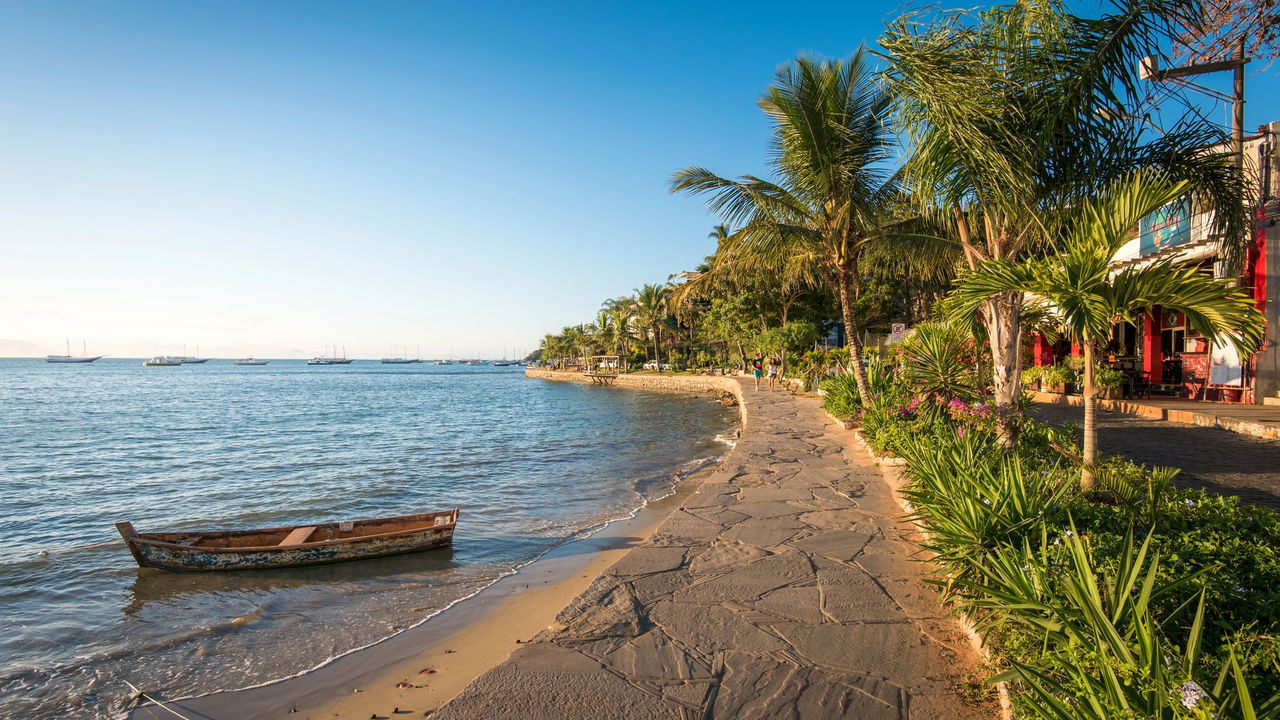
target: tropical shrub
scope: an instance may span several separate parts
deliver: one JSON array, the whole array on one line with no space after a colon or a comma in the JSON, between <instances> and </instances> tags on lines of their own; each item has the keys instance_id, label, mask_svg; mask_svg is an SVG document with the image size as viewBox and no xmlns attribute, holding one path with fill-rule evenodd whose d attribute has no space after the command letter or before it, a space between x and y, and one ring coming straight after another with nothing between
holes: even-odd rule
<instances>
[{"instance_id":1,"label":"tropical shrub","mask_svg":"<svg viewBox=\"0 0 1280 720\"><path fill-rule=\"evenodd\" d=\"M981 354L972 336L958 326L938 322L918 325L901 345L899 357L908 380L917 391L952 398L975 399L980 391L975 385L975 379L983 376L974 369Z\"/></svg>"},{"instance_id":2,"label":"tropical shrub","mask_svg":"<svg viewBox=\"0 0 1280 720\"><path fill-rule=\"evenodd\" d=\"M825 385L825 378L830 375L844 374L849 372L848 366L850 355L848 349L843 347L826 350L810 350L801 354L793 365L794 372L802 378L805 390L813 390Z\"/></svg>"},{"instance_id":3,"label":"tropical shrub","mask_svg":"<svg viewBox=\"0 0 1280 720\"><path fill-rule=\"evenodd\" d=\"M824 392L822 404L825 410L841 420L851 420L858 417L860 409L859 397L855 378L850 373L831 377L824 380L822 386Z\"/></svg>"},{"instance_id":4,"label":"tropical shrub","mask_svg":"<svg viewBox=\"0 0 1280 720\"><path fill-rule=\"evenodd\" d=\"M982 627L1002 669L994 678L1010 681L1019 718L1280 718L1280 700L1266 700L1280 689L1280 512L1174 486L1175 468L1149 468L1113 457L1097 463L1098 491L1084 493L1073 479L1080 470L1074 428L1059 430L1025 419L1015 447L1007 451L996 441L999 422L983 404L913 392L908 380L900 376L863 409L864 431L874 447L904 457L910 484L905 492L916 509L912 519L929 530L927 545L941 567L936 582Z\"/></svg>"}]
</instances>

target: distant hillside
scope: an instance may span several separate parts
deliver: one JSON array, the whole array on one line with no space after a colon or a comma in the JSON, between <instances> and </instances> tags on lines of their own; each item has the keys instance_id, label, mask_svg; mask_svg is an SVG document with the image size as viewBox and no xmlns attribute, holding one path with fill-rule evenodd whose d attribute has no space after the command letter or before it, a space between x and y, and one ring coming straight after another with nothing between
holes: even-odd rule
<instances>
[{"instance_id":1,"label":"distant hillside","mask_svg":"<svg viewBox=\"0 0 1280 720\"><path fill-rule=\"evenodd\" d=\"M23 358L44 357L52 353L46 348L27 341L0 338L0 357L18 357Z\"/></svg>"}]
</instances>

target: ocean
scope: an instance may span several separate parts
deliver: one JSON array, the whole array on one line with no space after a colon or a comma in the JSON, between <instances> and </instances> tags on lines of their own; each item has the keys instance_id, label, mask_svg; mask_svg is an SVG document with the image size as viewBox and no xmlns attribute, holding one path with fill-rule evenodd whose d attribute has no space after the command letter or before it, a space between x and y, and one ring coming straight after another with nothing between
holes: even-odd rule
<instances>
[{"instance_id":1,"label":"ocean","mask_svg":"<svg viewBox=\"0 0 1280 720\"><path fill-rule=\"evenodd\" d=\"M0 531L0 717L114 719L125 714L131 695L125 681L173 699L244 687L297 674L417 624L572 538L580 537L669 493L679 477L727 453L738 413L708 398L528 379L518 367L355 364L313 367L295 359L246 368L225 360L178 367L141 367L140 360L106 359L87 365L52 365L39 360L1 359L0 369ZM138 568L113 528L114 521L129 520L145 531L251 528L407 514L460 507L453 548L380 559L307 568L211 573L178 573Z\"/></svg>"}]
</instances>

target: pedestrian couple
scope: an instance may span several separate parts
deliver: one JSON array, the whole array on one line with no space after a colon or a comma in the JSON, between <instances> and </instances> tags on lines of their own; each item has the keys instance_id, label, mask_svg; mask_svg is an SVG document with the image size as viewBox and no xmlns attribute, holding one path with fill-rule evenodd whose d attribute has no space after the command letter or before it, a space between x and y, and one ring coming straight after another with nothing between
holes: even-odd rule
<instances>
[{"instance_id":1,"label":"pedestrian couple","mask_svg":"<svg viewBox=\"0 0 1280 720\"><path fill-rule=\"evenodd\" d=\"M766 370L765 360L757 353L751 364L752 372L755 384L755 390L760 390L760 381ZM773 391L779 375L779 367L775 359L769 358L767 362L767 377L769 390Z\"/></svg>"}]
</instances>

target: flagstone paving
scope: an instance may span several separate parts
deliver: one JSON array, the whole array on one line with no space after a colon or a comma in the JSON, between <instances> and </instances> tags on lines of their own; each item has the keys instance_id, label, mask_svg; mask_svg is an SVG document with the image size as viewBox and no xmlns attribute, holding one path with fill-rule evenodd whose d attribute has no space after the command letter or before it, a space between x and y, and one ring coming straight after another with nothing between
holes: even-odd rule
<instances>
[{"instance_id":1,"label":"flagstone paving","mask_svg":"<svg viewBox=\"0 0 1280 720\"><path fill-rule=\"evenodd\" d=\"M846 450L847 432L824 419L814 399L745 389L748 419L739 443L725 464L647 539L606 572L556 618L558 623L475 681L432 716L434 720L626 718L637 719L856 718L860 720L970 719L998 717L994 703L965 700L960 687L980 678L977 656L956 620L946 617L933 588L922 581L929 568L913 558L918 551L879 471L861 454Z\"/></svg>"},{"instance_id":2,"label":"flagstone paving","mask_svg":"<svg viewBox=\"0 0 1280 720\"><path fill-rule=\"evenodd\" d=\"M1217 428L1165 420L1140 417L1105 410L1098 413L1099 451L1106 455L1118 455L1143 464L1178 467L1182 470L1175 480L1176 484L1222 495L1235 495L1246 501L1275 508L1280 506L1280 440L1261 438ZM1029 412L1033 418L1058 426L1069 423L1081 426L1082 408L1036 403ZM1265 406L1267 411L1274 413L1278 408Z\"/></svg>"}]
</instances>

